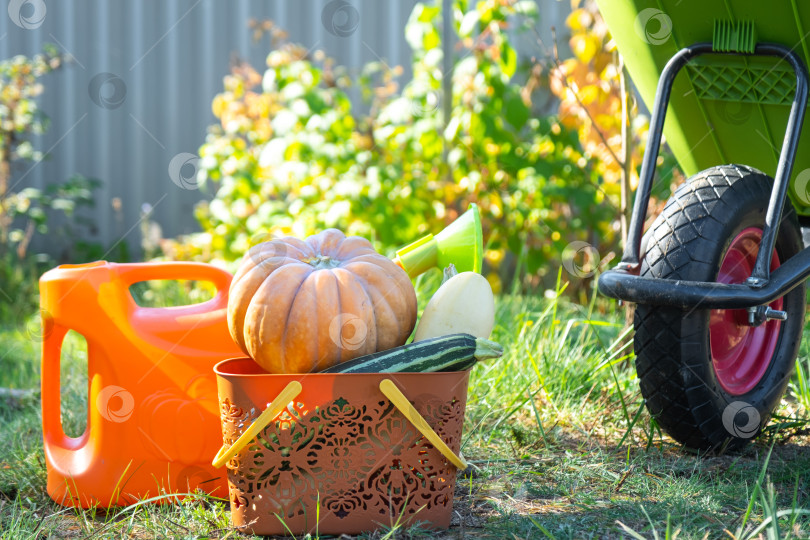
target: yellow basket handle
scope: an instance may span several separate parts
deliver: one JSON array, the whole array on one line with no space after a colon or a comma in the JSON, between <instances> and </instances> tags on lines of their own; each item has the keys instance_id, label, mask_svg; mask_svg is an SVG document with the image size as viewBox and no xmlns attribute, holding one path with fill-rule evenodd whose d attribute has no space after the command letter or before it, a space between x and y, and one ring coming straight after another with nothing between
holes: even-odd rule
<instances>
[{"instance_id":1,"label":"yellow basket handle","mask_svg":"<svg viewBox=\"0 0 810 540\"><path fill-rule=\"evenodd\" d=\"M217 453L212 462L213 467L219 468L235 456L261 431L279 414L283 411L292 400L299 395L302 390L302 386L300 382L296 381L291 381L272 402L238 438L230 447L223 445Z\"/></svg>"},{"instance_id":2,"label":"yellow basket handle","mask_svg":"<svg viewBox=\"0 0 810 540\"><path fill-rule=\"evenodd\" d=\"M455 454L440 437L430 426L426 420L422 417L396 385L389 379L385 379L380 382L380 390L414 426L427 438L429 442L445 456L459 470L464 470L469 466L463 457Z\"/></svg>"}]
</instances>

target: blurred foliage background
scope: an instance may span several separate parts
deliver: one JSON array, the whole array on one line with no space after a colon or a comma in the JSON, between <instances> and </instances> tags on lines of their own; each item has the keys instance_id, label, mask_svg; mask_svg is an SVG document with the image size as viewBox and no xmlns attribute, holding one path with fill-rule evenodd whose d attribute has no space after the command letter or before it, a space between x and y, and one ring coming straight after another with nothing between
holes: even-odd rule
<instances>
[{"instance_id":1,"label":"blurred foliage background","mask_svg":"<svg viewBox=\"0 0 810 540\"><path fill-rule=\"evenodd\" d=\"M55 242L61 242L69 253L78 247L75 234L76 227L87 226L89 222L76 213L76 208L93 206L93 191L99 182L75 174L65 181L52 183L45 189L21 186L22 181L33 166L48 156L33 147L32 138L45 132L48 127L48 118L38 108L36 99L44 89L39 78L53 71L61 68L65 60L54 46L46 45L43 52L32 57L18 56L0 62L0 320L15 319L22 313L28 314L37 308L37 280L40 273L54 263L53 257L42 253L30 253L30 246L35 235L48 235ZM58 226L50 224L56 219Z\"/></svg>"},{"instance_id":2,"label":"blurred foliage background","mask_svg":"<svg viewBox=\"0 0 810 540\"><path fill-rule=\"evenodd\" d=\"M443 13L441 0L416 3L403 32L412 51L411 80L403 80L403 68L375 60L353 74L322 53L288 41L286 33L271 21L249 21L246 30L259 37L269 33L272 45L264 67L235 61L211 107L216 119L199 151L198 184L209 196L194 209L201 232L172 239L162 238L159 225L150 221L151 209L144 207L141 223L143 257L213 262L231 269L250 246L280 235L305 237L329 226L369 238L381 252L388 254L427 233L439 231L475 202L481 209L486 246L484 270L495 291L538 291L554 288L561 265L567 269L568 292L583 303L592 292L595 273L613 263L621 243L622 217L636 183L648 122L623 72L620 57L593 2L575 0L564 31L572 56L560 59L555 42L545 44L538 33L537 4L532 0L453 0L451 13ZM59 262L81 262L98 258L127 259L125 241L117 252L77 241L76 227L93 227L90 211L99 182L76 175L41 191L10 182L46 157L31 142L48 128L47 118L37 109L36 97L43 91L41 77L70 61L49 45L41 55L0 61L0 281L10 301L0 302L9 317L36 309L36 280L42 271ZM663 151L657 171L665 181L657 183L652 206L660 205L680 177L671 155ZM64 246L54 257L30 252L29 245L38 234ZM537 43L537 55L519 58L510 36L528 36ZM351 89L363 102L351 102Z\"/></svg>"},{"instance_id":3,"label":"blurred foliage background","mask_svg":"<svg viewBox=\"0 0 810 540\"><path fill-rule=\"evenodd\" d=\"M401 81L401 69L378 62L368 64L356 81L319 50L310 54L302 46L286 42L283 32L272 29L277 45L268 56L266 70L239 63L224 80L224 91L213 99L212 110L220 122L212 126L200 152L199 182L216 195L195 210L203 232L160 244L169 258L235 261L253 244L279 235L307 236L330 226L371 239L380 250L388 253L428 232L437 232L475 202L481 207L486 244L486 273L495 289L549 287L556 278L566 246L577 240L593 247L578 264L589 278L600 262L611 261L619 242L621 148L621 102L619 58L604 24L591 2L575 8L568 20L573 58L557 59L556 46L538 42L539 55L521 63L509 37L511 28L530 33L538 23L534 1L483 0L469 10L465 1L452 2L453 71L443 74L442 20L441 3L417 3L404 30L412 51L412 81ZM630 146L628 169L635 180L648 124L633 97L629 99ZM347 88L357 84L367 102L367 114L348 100ZM560 100L557 109L549 114L537 106L550 91ZM442 103L444 76L452 80L451 103ZM587 279L571 288L583 292Z\"/></svg>"}]
</instances>

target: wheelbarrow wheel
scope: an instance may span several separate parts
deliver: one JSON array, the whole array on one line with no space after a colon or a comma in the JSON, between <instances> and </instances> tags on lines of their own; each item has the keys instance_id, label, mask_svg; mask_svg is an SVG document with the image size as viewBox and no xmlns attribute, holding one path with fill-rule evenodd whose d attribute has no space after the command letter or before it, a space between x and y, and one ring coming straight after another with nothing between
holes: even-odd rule
<instances>
[{"instance_id":1,"label":"wheelbarrow wheel","mask_svg":"<svg viewBox=\"0 0 810 540\"><path fill-rule=\"evenodd\" d=\"M759 434L783 395L798 351L805 313L805 287L803 283L769 306L787 312L787 321L769 320L756 327L747 326L747 310L684 310L652 305L637 305L634 318L636 367L642 394L649 412L669 435L688 448L721 452L740 448ZM642 276L665 279L740 283L750 276L760 241L773 179L747 166L727 165L712 168L697 174L677 189L644 238L645 253L640 272ZM787 203L779 227L771 269L778 267L802 248L802 237L793 207Z\"/></svg>"}]
</instances>

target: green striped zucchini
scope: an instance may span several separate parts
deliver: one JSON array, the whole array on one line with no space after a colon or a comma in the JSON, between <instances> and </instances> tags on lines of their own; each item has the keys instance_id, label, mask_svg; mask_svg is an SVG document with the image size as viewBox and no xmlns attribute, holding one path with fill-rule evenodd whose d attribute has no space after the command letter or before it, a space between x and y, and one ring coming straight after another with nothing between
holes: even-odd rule
<instances>
[{"instance_id":1,"label":"green striped zucchini","mask_svg":"<svg viewBox=\"0 0 810 540\"><path fill-rule=\"evenodd\" d=\"M459 333L433 338L360 357L338 364L323 371L323 373L377 373L457 371L471 368L476 361L499 357L504 353L501 344L482 338L477 338L469 334Z\"/></svg>"}]
</instances>

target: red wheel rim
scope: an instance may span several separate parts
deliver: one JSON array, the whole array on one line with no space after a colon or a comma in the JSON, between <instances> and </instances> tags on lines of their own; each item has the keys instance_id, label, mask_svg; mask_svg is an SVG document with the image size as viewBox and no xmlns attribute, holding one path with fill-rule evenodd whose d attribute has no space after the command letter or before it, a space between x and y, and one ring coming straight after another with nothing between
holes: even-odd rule
<instances>
[{"instance_id":1,"label":"red wheel rim","mask_svg":"<svg viewBox=\"0 0 810 540\"><path fill-rule=\"evenodd\" d=\"M713 367L718 381L725 391L732 395L742 395L752 390L761 379L769 365L777 345L781 324L779 320L770 320L756 327L746 325L748 313L744 308L737 310L712 310L710 316L710 344ZM721 283L741 283L751 275L761 239L762 229L755 227L749 227L740 232L731 243L724 257L716 280ZM771 265L771 270L777 269L781 263L774 249ZM771 309L782 310L783 299L779 298L770 304Z\"/></svg>"}]
</instances>

